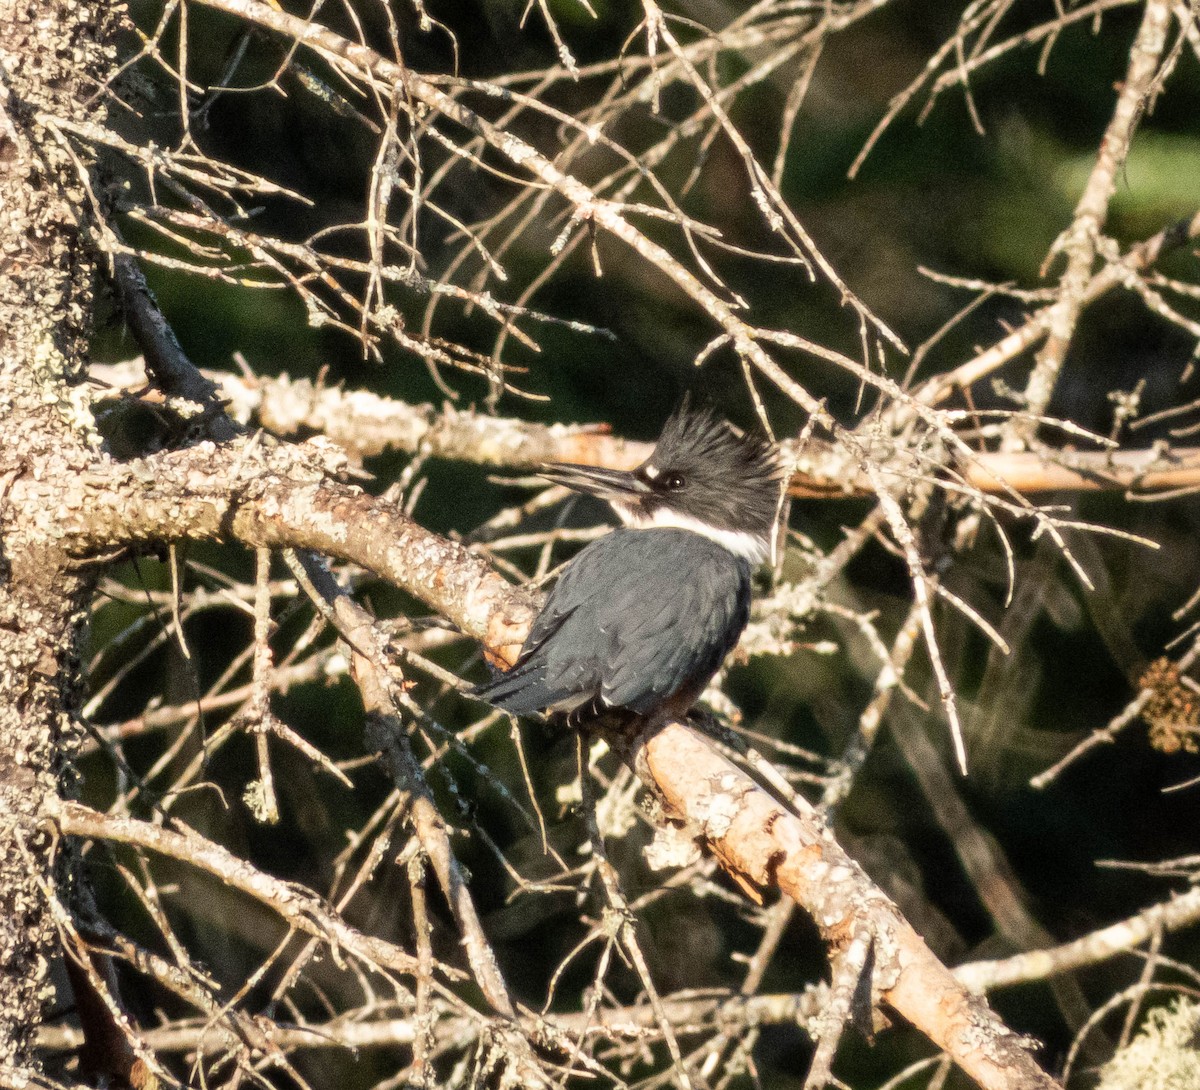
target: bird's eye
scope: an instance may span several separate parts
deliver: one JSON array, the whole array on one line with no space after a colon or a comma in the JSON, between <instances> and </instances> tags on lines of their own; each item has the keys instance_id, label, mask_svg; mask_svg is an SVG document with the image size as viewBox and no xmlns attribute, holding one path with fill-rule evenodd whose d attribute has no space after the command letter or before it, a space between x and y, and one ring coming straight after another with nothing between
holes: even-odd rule
<instances>
[{"instance_id":1,"label":"bird's eye","mask_svg":"<svg viewBox=\"0 0 1200 1090\"><path fill-rule=\"evenodd\" d=\"M678 490L683 488L686 482L683 476L677 473L670 473L663 478L663 482L664 487L670 490Z\"/></svg>"}]
</instances>

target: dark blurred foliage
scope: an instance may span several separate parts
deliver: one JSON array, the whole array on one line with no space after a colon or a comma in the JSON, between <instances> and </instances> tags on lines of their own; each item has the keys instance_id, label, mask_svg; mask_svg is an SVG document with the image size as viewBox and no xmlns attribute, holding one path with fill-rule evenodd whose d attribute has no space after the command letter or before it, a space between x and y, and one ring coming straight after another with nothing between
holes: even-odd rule
<instances>
[{"instance_id":1,"label":"dark blurred foliage","mask_svg":"<svg viewBox=\"0 0 1200 1090\"><path fill-rule=\"evenodd\" d=\"M1009 859L1028 907L1054 937L1068 939L1165 896L1165 883L1095 866L1100 858L1155 860L1200 849L1200 787L1164 795L1163 789L1200 773L1196 757L1152 752L1141 724L1089 756L1040 793L1027 780L1124 707L1135 675L1184 625L1170 616L1193 592L1200 567L1200 514L1193 499L1157 504L1062 496L1085 516L1159 541L1158 551L1102 537L1071 539L1097 590L1083 589L1051 546L1015 535L1017 598L1005 613L1005 566L990 530L948 562L946 581L1000 626L1014 648L1006 659L954 611L938 611L942 641L965 711L972 776L951 781L974 819ZM893 4L830 43L797 123L784 193L844 280L913 347L943 325L970 297L920 276L916 267L1033 287L1049 244L1066 225L1110 113L1139 10L1108 14L1098 35L1087 25L1065 31L1039 75L1036 49L1019 50L975 76L971 92L987 133L974 132L960 92L947 92L920 126L910 106L884 136L853 183L845 172L887 105L952 30L961 5L937 2ZM521 385L546 400L503 399L499 411L544 421L605 421L622 435L650 438L684 389L700 389L739 423L754 418L741 371L727 352L695 369L692 360L713 332L668 286L611 241L599 240L600 280L582 250L534 301L543 311L611 330L613 340L545 326L540 358L518 348L510 357L530 367ZM416 402L443 399L421 362L392 351L380 366L345 335L308 326L303 308L282 290L238 290L151 266L151 283L188 354L202 367L231 368L236 351L259 373L317 376ZM309 210L264 201L256 226L302 237L322 227L360 219L373 136L286 74L285 93L222 94L194 134L204 149L314 197ZM843 836L886 889L911 888L912 919L944 956L958 961L1007 951L894 736L885 732L839 817ZM390 789L371 766L355 772L356 792L315 788L320 773L280 749L281 824L262 827L239 801L256 768L248 740L225 747L203 774L226 792L199 789L177 806L185 820L276 874L322 889L333 857ZM811 640L837 639L841 654L802 653L736 668L730 689L754 729L836 757L869 696L875 665L848 629L818 618ZM1113 414L1107 393L1145 379L1147 412L1196 396L1178 383L1192 346L1130 298L1117 296L1084 316L1052 412L1107 433ZM1188 53L1140 132L1114 204L1110 232L1127 244L1195 211L1200 179L1200 73ZM554 50L535 13L519 26L524 0L426 0L454 35L419 32L409 6L396 0L407 63L419 70L489 75L552 63ZM578 937L571 898L527 897L508 903L508 880L475 836L455 838L509 981L534 1008L544 999L536 989ZM756 935L733 906L674 892L645 912L643 933L660 986L739 985L742 969L730 956L752 948ZM168 649L152 655L101 710L106 722L137 714L154 695L202 691L250 636L251 619L222 611L189 624L190 663ZM721 273L757 307L758 322L854 351L858 332L828 285L724 256ZM206 879L178 870L198 930L184 937L219 976L244 979L281 934L257 909L230 916ZM539 837L519 825L473 769L451 754L431 781L452 823L480 822L526 875L543 868ZM516 494L472 467L434 463L415 517L440 533L465 533ZM281 718L340 759L361 751L360 704L350 684L300 687L275 702ZM733 239L763 242L739 162L718 139L689 200ZM878 609L885 640L901 623L910 596L903 564L872 546L831 591L853 607ZM553 9L579 61L615 55L640 16L633 0L595 3L595 21L564 0ZM993 1000L1012 1025L1045 1040L1047 1063L1059 1061L1071 1037L1045 986L1009 990ZM884 1034L871 1049L846 1048L839 1069L851 1086L871 1086L925 1049L912 1035ZM966 356L1023 313L1013 301L984 304L928 357L923 375ZM218 82L239 31L233 20L193 7L190 63L198 79ZM763 989L794 990L823 972L822 951L808 922L796 919ZM733 118L766 162L773 156L787 78L740 98ZM407 892L399 869L355 904L355 920L410 944ZM798 1032L770 1030L757 1054L766 1087L800 1086L808 1047ZM574 775L571 741L530 726L524 744L543 799ZM355 1059L314 1056L306 1072L316 1086L365 1086L387 1074L388 1056L366 1051ZM792 522L827 549L865 512L859 501L797 503ZM486 175L460 172L442 203L467 221L491 212L507 195ZM131 136L168 143L177 136L170 90L149 85ZM848 419L859 390L831 368L806 362L793 372ZM1136 978L1141 963L1127 958L1080 975L1093 1006ZM631 899L662 881L639 860L637 836L615 849ZM281 56L276 42L254 37L240 79L269 78ZM949 744L941 715L896 714L892 728L924 732L946 759ZM116 316L96 334L95 356L114 360L136 352ZM253 560L237 550L200 547L188 556L252 579ZM477 756L519 783L504 730L477 743ZM115 879L100 900L135 933L145 922ZM148 556L124 573L130 586L168 587L164 564ZM92 650L100 650L132 607L106 606L95 617ZM491 329L445 312L457 338L487 352ZM580 834L576 815L548 812L551 839L568 850ZM377 582L362 593L381 615L415 606ZM97 760L84 766L86 795L103 805L113 786ZM795 408L765 393L779 432L794 434L802 422ZM130 763L145 768L169 741L154 735L129 747ZM393 455L369 463L377 490L396 477L405 461ZM591 980L586 958L560 984L567 1003ZM675 7L703 21L737 5L698 0ZM544 253L517 250L506 261L525 278L538 270ZM449 376L464 405L487 392L475 377ZM640 119L651 130L692 108L665 96L662 114ZM1018 4L1011 24L1046 18L1049 4ZM437 949L450 955L457 939L442 905ZM448 259L431 228L424 258L433 273ZM362 6L367 39L383 48L378 11ZM1194 935L1169 940L1171 955L1196 962ZM927 532L946 543L958 514L947 509ZM349 32L339 5L325 5L320 17ZM157 4L131 5L144 28L157 17ZM918 651L911 680L921 690L926 660ZM461 648L442 660L455 670L464 664ZM411 299L407 315L417 322L425 300ZM1020 386L1025 359L1005 372ZM629 999L637 981L619 969ZM141 997L146 1016L162 996Z\"/></svg>"}]
</instances>

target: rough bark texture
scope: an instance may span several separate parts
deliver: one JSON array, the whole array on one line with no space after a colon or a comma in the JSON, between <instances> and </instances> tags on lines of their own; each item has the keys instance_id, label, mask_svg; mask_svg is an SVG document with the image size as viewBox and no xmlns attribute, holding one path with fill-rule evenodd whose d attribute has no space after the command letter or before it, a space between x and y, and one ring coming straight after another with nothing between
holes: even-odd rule
<instances>
[{"instance_id":1,"label":"rough bark texture","mask_svg":"<svg viewBox=\"0 0 1200 1090\"><path fill-rule=\"evenodd\" d=\"M533 595L514 587L463 546L431 533L403 515L394 505L328 478L337 465L321 458L321 448L313 445L272 447L250 439L218 445L209 442L120 464L97 460L87 473L49 477L22 476L12 482L8 493L13 507L23 511L34 536L75 556L109 553L126 545L175 540L235 540L254 547L299 547L354 560L416 595L440 613L453 619L467 634L485 641L493 656L513 662L532 618Z\"/></svg>"},{"instance_id":2,"label":"rough bark texture","mask_svg":"<svg viewBox=\"0 0 1200 1090\"><path fill-rule=\"evenodd\" d=\"M78 118L95 115L96 76L108 61L101 45L111 18L111 5L59 0L49 3L0 0L0 1086L27 1086L33 1074L30 1046L39 1008L46 997L48 956L53 934L42 887L49 863L49 839L36 820L43 795L56 790L74 745L74 646L82 615L84 581L58 546L30 527L6 497L14 481L22 476L59 477L78 474L92 459L90 420L77 385L90 328L92 267L79 238L86 201L70 156L38 117L42 113Z\"/></svg>"}]
</instances>

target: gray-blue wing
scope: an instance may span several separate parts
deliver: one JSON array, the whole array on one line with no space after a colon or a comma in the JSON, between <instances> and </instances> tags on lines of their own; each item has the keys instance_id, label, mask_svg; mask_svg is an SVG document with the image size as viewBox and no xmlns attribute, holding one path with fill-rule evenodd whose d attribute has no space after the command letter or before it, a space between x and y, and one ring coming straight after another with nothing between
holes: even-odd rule
<instances>
[{"instance_id":1,"label":"gray-blue wing","mask_svg":"<svg viewBox=\"0 0 1200 1090\"><path fill-rule=\"evenodd\" d=\"M586 547L564 571L534 623L515 668L477 691L480 697L517 714L576 706L598 697L606 704L645 714L682 689L705 684L737 640L749 615L749 569L747 563L708 539L686 531L662 530L617 530Z\"/></svg>"}]
</instances>

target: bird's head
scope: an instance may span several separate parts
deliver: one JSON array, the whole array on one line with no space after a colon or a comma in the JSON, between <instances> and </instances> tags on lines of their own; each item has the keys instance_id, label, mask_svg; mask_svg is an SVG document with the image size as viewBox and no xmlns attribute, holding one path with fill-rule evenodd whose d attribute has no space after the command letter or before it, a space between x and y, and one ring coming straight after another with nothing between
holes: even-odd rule
<instances>
[{"instance_id":1,"label":"bird's head","mask_svg":"<svg viewBox=\"0 0 1200 1090\"><path fill-rule=\"evenodd\" d=\"M691 410L686 400L667 421L651 456L632 472L558 463L543 466L540 473L555 482L608 501L625 524L634 528L671 527L701 533L754 563L762 560L768 554L781 494L783 473L776 446L764 437L742 433L707 409Z\"/></svg>"}]
</instances>

